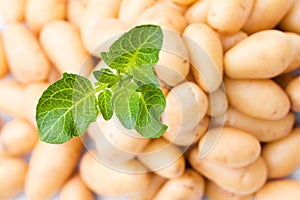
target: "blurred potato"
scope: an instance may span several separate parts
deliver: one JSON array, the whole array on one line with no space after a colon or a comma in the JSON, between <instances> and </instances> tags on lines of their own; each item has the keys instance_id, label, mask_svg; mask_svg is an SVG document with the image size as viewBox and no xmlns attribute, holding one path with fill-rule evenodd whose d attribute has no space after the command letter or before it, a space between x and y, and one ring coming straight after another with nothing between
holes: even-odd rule
<instances>
[{"instance_id":1,"label":"blurred potato","mask_svg":"<svg viewBox=\"0 0 300 200\"><path fill-rule=\"evenodd\" d=\"M300 78L298 75L298 77L291 81L287 86L286 91L290 98L292 106L292 110L294 110L296 112L300 112L300 91Z\"/></svg>"},{"instance_id":2,"label":"blurred potato","mask_svg":"<svg viewBox=\"0 0 300 200\"><path fill-rule=\"evenodd\" d=\"M39 0L26 0L26 7L25 14L26 22L29 27L33 32L37 33L48 23L55 20L63 20L66 16L67 4L67 0L45 0L41 1Z\"/></svg>"},{"instance_id":3,"label":"blurred potato","mask_svg":"<svg viewBox=\"0 0 300 200\"><path fill-rule=\"evenodd\" d=\"M207 21L207 16L208 0L198 0L188 8L185 14L185 17L187 21L189 24L196 23L206 23Z\"/></svg>"},{"instance_id":4,"label":"blurred potato","mask_svg":"<svg viewBox=\"0 0 300 200\"><path fill-rule=\"evenodd\" d=\"M1 15L3 19L5 22L12 21L22 21L24 20L24 16L25 10L26 0L0 0L0 7Z\"/></svg>"},{"instance_id":5,"label":"blurred potato","mask_svg":"<svg viewBox=\"0 0 300 200\"><path fill-rule=\"evenodd\" d=\"M33 149L35 145L38 140L38 135L37 131L32 125L27 122L23 120L20 120L16 119L6 123L3 127L0 133L0 156L22 156L28 153Z\"/></svg>"},{"instance_id":6,"label":"blurred potato","mask_svg":"<svg viewBox=\"0 0 300 200\"><path fill-rule=\"evenodd\" d=\"M19 81L23 83L28 83L36 81L43 81L48 77L50 69L50 64L37 39L34 34L27 29L24 24L16 22L10 22L6 23L3 34L4 43L5 51L10 71L15 78Z\"/></svg>"},{"instance_id":7,"label":"blurred potato","mask_svg":"<svg viewBox=\"0 0 300 200\"><path fill-rule=\"evenodd\" d=\"M11 199L20 193L21 193L24 187L24 183L26 175L27 169L27 165L25 161L19 158L4 158L0 157L0 178L1 176L0 183L0 199L3 200Z\"/></svg>"}]
</instances>

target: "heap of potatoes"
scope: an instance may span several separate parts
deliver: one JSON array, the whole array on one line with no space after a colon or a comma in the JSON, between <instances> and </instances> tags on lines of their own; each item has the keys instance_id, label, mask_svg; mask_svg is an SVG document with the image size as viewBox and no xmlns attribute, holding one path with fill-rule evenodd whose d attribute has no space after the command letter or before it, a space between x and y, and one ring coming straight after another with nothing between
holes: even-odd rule
<instances>
[{"instance_id":1,"label":"heap of potatoes","mask_svg":"<svg viewBox=\"0 0 300 200\"><path fill-rule=\"evenodd\" d=\"M212 200L250 199L265 200L300 199L300 181L288 177L300 166L300 127L295 126L295 113L300 111L300 78L299 74L300 58L300 0L110 0L0 0L0 9L4 24L0 37L0 129L0 200L11 199L23 192L29 200L46 200L58 193L61 200L86 200L95 199L95 195L114 197L126 197L131 200L198 200L206 196ZM155 70L166 96L167 106L161 120L170 127L162 138L153 140L131 136L123 133L113 120L105 121L99 116L96 123L89 128L88 135L94 140L96 149L86 151L80 138L75 138L68 142L60 145L47 144L39 141L35 120L35 107L42 92L52 83L60 78L63 72L79 73L89 75L95 65L103 65L103 62L95 63L97 59L101 60L97 47L109 39L137 25L150 23L160 25L164 30L164 49L174 50L180 54L161 51L160 58ZM218 136L210 153L199 159L208 143L207 139L213 135Z\"/></svg>"}]
</instances>

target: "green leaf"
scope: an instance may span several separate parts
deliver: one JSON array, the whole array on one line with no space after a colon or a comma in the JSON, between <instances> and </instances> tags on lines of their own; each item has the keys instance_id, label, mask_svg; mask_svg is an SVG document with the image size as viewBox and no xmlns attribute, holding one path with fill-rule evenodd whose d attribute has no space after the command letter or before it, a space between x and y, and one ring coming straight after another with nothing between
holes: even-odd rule
<instances>
[{"instance_id":1,"label":"green leaf","mask_svg":"<svg viewBox=\"0 0 300 200\"><path fill-rule=\"evenodd\" d=\"M100 83L104 83L108 84L108 87L110 87L114 85L120 78L120 77L113 73L113 71L107 68L103 68L101 69L93 72L94 76Z\"/></svg>"},{"instance_id":2,"label":"green leaf","mask_svg":"<svg viewBox=\"0 0 300 200\"><path fill-rule=\"evenodd\" d=\"M140 87L141 95L141 96L139 100L139 111L137 121L135 128L142 136L149 138L157 138L161 136L166 130L167 126L161 123L160 120L160 116L164 110L166 105L166 101L164 95L160 89L156 88L152 85L144 85Z\"/></svg>"},{"instance_id":3,"label":"green leaf","mask_svg":"<svg viewBox=\"0 0 300 200\"><path fill-rule=\"evenodd\" d=\"M98 96L98 103L100 110L101 113L104 119L107 120L111 119L111 118L113 115L112 98L112 92L109 90L103 90Z\"/></svg>"},{"instance_id":4,"label":"green leaf","mask_svg":"<svg viewBox=\"0 0 300 200\"><path fill-rule=\"evenodd\" d=\"M36 110L36 118L40 139L45 142L59 144L68 141L73 137L82 135L88 127L88 125L96 120L98 113L96 105L96 99L94 90L90 81L84 77L77 75L64 73L63 78L48 87L39 100Z\"/></svg>"},{"instance_id":5,"label":"green leaf","mask_svg":"<svg viewBox=\"0 0 300 200\"><path fill-rule=\"evenodd\" d=\"M114 99L114 108L116 115L120 121L123 126L128 129L130 129L134 128L138 116L139 106L139 94L135 91L121 90L119 92Z\"/></svg>"},{"instance_id":6,"label":"green leaf","mask_svg":"<svg viewBox=\"0 0 300 200\"><path fill-rule=\"evenodd\" d=\"M134 75L133 76L133 79L134 81L139 82L143 84L151 84L157 88L159 88L159 84L157 78L155 74L152 66L146 65L140 65L142 66L137 66L137 67L130 70L130 74Z\"/></svg>"},{"instance_id":7,"label":"green leaf","mask_svg":"<svg viewBox=\"0 0 300 200\"><path fill-rule=\"evenodd\" d=\"M158 55L160 50L162 46L163 35L162 31L160 27L155 25L142 25L134 28L124 34L116 41L111 45L108 52L102 52L101 55L104 61L108 66L121 72L125 72L129 70L138 66L146 64L150 66L154 66L158 61Z\"/></svg>"}]
</instances>

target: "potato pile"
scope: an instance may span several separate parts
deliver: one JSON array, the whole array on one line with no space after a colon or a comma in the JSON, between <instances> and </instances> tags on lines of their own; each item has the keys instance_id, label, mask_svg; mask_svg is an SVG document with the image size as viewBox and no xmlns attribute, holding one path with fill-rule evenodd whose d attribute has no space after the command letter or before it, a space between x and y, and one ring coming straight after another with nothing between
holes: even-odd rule
<instances>
[{"instance_id":1,"label":"potato pile","mask_svg":"<svg viewBox=\"0 0 300 200\"><path fill-rule=\"evenodd\" d=\"M294 0L113 0L0 0L0 11L5 24L0 36L0 116L0 200L11 199L23 192L29 200L46 200L58 193L61 200L95 199L96 195L112 197L126 197L131 200L198 200L206 196L212 200L245 199L269 200L300 199L300 182L289 177L300 165L300 127L295 126L295 113L300 111L300 0ZM79 137L61 145L47 144L39 141L35 120L35 107L43 91L52 83L60 78L63 72L80 73L88 76L94 67L102 65L98 46L112 37L138 25L148 23L160 25L164 30L165 35L163 47L179 54L162 51L155 71L166 96L167 106L161 120L170 127L162 138L150 140L125 134L113 120L105 121L99 116L96 124L89 126L88 135L95 141L95 149L86 151ZM210 135L215 135L214 147L208 155L200 159L201 152L206 149Z\"/></svg>"}]
</instances>

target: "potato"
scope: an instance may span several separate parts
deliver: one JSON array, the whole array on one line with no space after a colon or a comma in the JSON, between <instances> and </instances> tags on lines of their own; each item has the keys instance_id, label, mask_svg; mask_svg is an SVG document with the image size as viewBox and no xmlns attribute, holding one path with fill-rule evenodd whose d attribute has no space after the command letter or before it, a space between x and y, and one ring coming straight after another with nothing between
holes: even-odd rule
<instances>
[{"instance_id":1,"label":"potato","mask_svg":"<svg viewBox=\"0 0 300 200\"><path fill-rule=\"evenodd\" d=\"M145 138L141 136L136 132L131 132L134 130L129 130L123 127L119 121L117 121L116 117L114 117L107 121L102 118L102 117L97 119L97 123L101 130L103 134L110 143L119 149L124 151L125 152L137 154L142 152L143 150L148 144L150 140L149 138Z\"/></svg>"},{"instance_id":2,"label":"potato","mask_svg":"<svg viewBox=\"0 0 300 200\"><path fill-rule=\"evenodd\" d=\"M269 120L276 120L281 119L286 116L289 111L290 107L290 102L287 95L285 93L274 81L267 79L260 80L254 79L255 80L243 79L231 79L227 78L224 80L226 92L230 105L239 111L252 117Z\"/></svg>"},{"instance_id":3,"label":"potato","mask_svg":"<svg viewBox=\"0 0 300 200\"><path fill-rule=\"evenodd\" d=\"M179 177L184 173L185 167L185 161L181 151L178 147L172 144L163 139L155 139L146 147L142 153L137 155L137 157L141 162L143 164L149 169L155 173L165 178L169 178L170 179Z\"/></svg>"},{"instance_id":4,"label":"potato","mask_svg":"<svg viewBox=\"0 0 300 200\"><path fill-rule=\"evenodd\" d=\"M300 2L297 0L295 0L295 2L293 6L292 6L290 10L285 16L282 20L279 25L281 29L286 30L284 31L289 31L294 32L300 34L299 20L300 18Z\"/></svg>"},{"instance_id":5,"label":"potato","mask_svg":"<svg viewBox=\"0 0 300 200\"><path fill-rule=\"evenodd\" d=\"M300 82L300 78L298 75L298 77L291 81L288 85L286 89L286 91L289 96L291 100L292 105L292 109L296 112L300 112Z\"/></svg>"},{"instance_id":6,"label":"potato","mask_svg":"<svg viewBox=\"0 0 300 200\"><path fill-rule=\"evenodd\" d=\"M48 83L42 82L35 82L37 83L32 83L25 86L23 93L24 96L23 97L22 109L25 115L26 115L26 119L33 125L36 126L36 117L35 119L36 113L36 107L38 103L39 98L41 97L43 92L46 90L49 85Z\"/></svg>"},{"instance_id":7,"label":"potato","mask_svg":"<svg viewBox=\"0 0 300 200\"><path fill-rule=\"evenodd\" d=\"M187 58L184 58L174 53L164 51L160 51L159 56L159 60L154 69L157 76L161 81L169 86L175 86L184 81L186 78L189 72L190 68L190 64L187 60Z\"/></svg>"},{"instance_id":8,"label":"potato","mask_svg":"<svg viewBox=\"0 0 300 200\"><path fill-rule=\"evenodd\" d=\"M245 32L241 31L238 32L230 35L221 35L219 34L220 39L222 43L224 53L225 52L226 52L240 42L248 37L248 36Z\"/></svg>"},{"instance_id":9,"label":"potato","mask_svg":"<svg viewBox=\"0 0 300 200\"><path fill-rule=\"evenodd\" d=\"M239 168L231 168L224 166L215 164L210 162L205 159L199 159L199 153L197 148L195 148L190 152L189 159L190 163L193 168L202 174L208 179L216 183L216 184L230 192L240 195L246 195L251 194L256 191L263 186L267 179L267 168L265 162L261 157L253 163L245 167ZM238 152L235 153L238 154Z\"/></svg>"},{"instance_id":10,"label":"potato","mask_svg":"<svg viewBox=\"0 0 300 200\"><path fill-rule=\"evenodd\" d=\"M0 138L0 156L20 156L24 155L33 149L38 139L38 134L36 129L26 121L17 119L9 122L4 125L1 131Z\"/></svg>"},{"instance_id":11,"label":"potato","mask_svg":"<svg viewBox=\"0 0 300 200\"><path fill-rule=\"evenodd\" d=\"M120 0L108 0L110 1L104 0L89 0L86 4L86 9L84 14L84 18L92 18L97 16L99 18L116 18L118 14L122 1Z\"/></svg>"},{"instance_id":12,"label":"potato","mask_svg":"<svg viewBox=\"0 0 300 200\"><path fill-rule=\"evenodd\" d=\"M199 140L207 130L210 124L210 120L209 117L205 116L200 122L199 125L195 127L195 130L193 130L187 133L174 135L167 130L163 135L164 139L165 139L174 144L180 146L189 146L199 141Z\"/></svg>"},{"instance_id":13,"label":"potato","mask_svg":"<svg viewBox=\"0 0 300 200\"><path fill-rule=\"evenodd\" d=\"M294 46L294 57L292 61L289 65L284 71L283 73L287 73L292 71L300 67L300 35L295 33L290 32L286 32L286 33L290 38L291 41Z\"/></svg>"},{"instance_id":14,"label":"potato","mask_svg":"<svg viewBox=\"0 0 300 200\"><path fill-rule=\"evenodd\" d=\"M63 74L59 72L56 67L52 67L50 71L50 72L47 82L48 80L49 84L52 84L60 79L61 79L62 75Z\"/></svg>"},{"instance_id":15,"label":"potato","mask_svg":"<svg viewBox=\"0 0 300 200\"><path fill-rule=\"evenodd\" d=\"M80 27L82 17L83 17L86 7L83 1L84 0L68 0L67 5L67 12L66 16L68 21L78 28L79 27Z\"/></svg>"},{"instance_id":16,"label":"potato","mask_svg":"<svg viewBox=\"0 0 300 200\"><path fill-rule=\"evenodd\" d=\"M230 200L252 200L252 194L246 195L238 195L225 190L213 182L208 180L207 182L206 180L206 188L205 193L208 197L211 200Z\"/></svg>"},{"instance_id":17,"label":"potato","mask_svg":"<svg viewBox=\"0 0 300 200\"><path fill-rule=\"evenodd\" d=\"M282 178L289 175L294 171L300 166L300 159L298 155L300 148L300 127L293 130L289 135L279 140L272 142L266 144L263 148L262 155L266 162L268 169L268 178Z\"/></svg>"},{"instance_id":18,"label":"potato","mask_svg":"<svg viewBox=\"0 0 300 200\"><path fill-rule=\"evenodd\" d=\"M120 20L112 18L101 18L97 16L98 12L98 10L94 15L88 16L84 15L81 24L80 29L82 40L86 50L91 54L94 56L99 57L101 52L105 51L104 47L108 47L110 43L118 37L122 33L127 30L127 25L123 22Z\"/></svg>"},{"instance_id":19,"label":"potato","mask_svg":"<svg viewBox=\"0 0 300 200\"><path fill-rule=\"evenodd\" d=\"M234 0L226 1L226 2L222 0L210 0L208 4L207 15L207 20L208 24L218 32L222 33L223 34L233 34L238 32L243 27L247 20L251 12L254 2L254 0L250 0L246 1L242 0Z\"/></svg>"},{"instance_id":20,"label":"potato","mask_svg":"<svg viewBox=\"0 0 300 200\"><path fill-rule=\"evenodd\" d=\"M286 179L284 180L276 180L270 181L262 188L255 194L255 199L258 200L280 200L285 199L288 197L290 199L295 199L295 200L300 198L300 183L298 180Z\"/></svg>"},{"instance_id":21,"label":"potato","mask_svg":"<svg viewBox=\"0 0 300 200\"><path fill-rule=\"evenodd\" d=\"M0 199L3 200L11 199L12 198L18 194L23 190L24 183L27 169L27 165L26 162L21 159L17 158L4 158L0 157L0 178L1 176L0 183Z\"/></svg>"},{"instance_id":22,"label":"potato","mask_svg":"<svg viewBox=\"0 0 300 200\"><path fill-rule=\"evenodd\" d=\"M4 21L21 21L24 19L24 15L25 7L26 0L0 0L0 9L1 15Z\"/></svg>"},{"instance_id":23,"label":"potato","mask_svg":"<svg viewBox=\"0 0 300 200\"><path fill-rule=\"evenodd\" d=\"M197 0L172 0L174 3L182 6L187 6L195 2Z\"/></svg>"},{"instance_id":24,"label":"potato","mask_svg":"<svg viewBox=\"0 0 300 200\"><path fill-rule=\"evenodd\" d=\"M220 134L213 148L205 158L206 161L219 165L223 165L227 167L237 168L244 167L256 161L260 155L261 151L261 147L259 141L255 137L248 133L238 129L227 127L223 127L221 128L214 128L208 130L207 135L216 135ZM210 145L206 139L208 137L201 137L198 147L200 153L208 145Z\"/></svg>"},{"instance_id":25,"label":"potato","mask_svg":"<svg viewBox=\"0 0 300 200\"><path fill-rule=\"evenodd\" d=\"M215 91L211 93L208 99L208 109L207 114L214 117L224 115L226 111L228 106L228 102L226 97L225 92L222 88L220 88Z\"/></svg>"},{"instance_id":26,"label":"potato","mask_svg":"<svg viewBox=\"0 0 300 200\"><path fill-rule=\"evenodd\" d=\"M31 30L32 30L37 33L48 23L55 20L62 20L66 17L67 0L42 0L44 1L36 0L27 0L25 14L26 22Z\"/></svg>"},{"instance_id":27,"label":"potato","mask_svg":"<svg viewBox=\"0 0 300 200\"><path fill-rule=\"evenodd\" d=\"M198 85L207 92L212 92L218 89L222 82L223 70L223 56L222 45L220 40L215 32L208 26L204 24L199 23L195 23L189 25L185 30L183 34L183 38L187 47L188 51L190 55L190 61L193 66L192 71Z\"/></svg>"},{"instance_id":28,"label":"potato","mask_svg":"<svg viewBox=\"0 0 300 200\"><path fill-rule=\"evenodd\" d=\"M206 23L207 21L207 16L208 0L199 0L197 1L189 7L185 14L185 17L187 21L189 24L196 23Z\"/></svg>"},{"instance_id":29,"label":"potato","mask_svg":"<svg viewBox=\"0 0 300 200\"><path fill-rule=\"evenodd\" d=\"M163 4L171 7L175 9L181 13L183 16L186 11L188 7L189 6L181 5L175 3L171 0L172 1L168 0L157 0L156 3L157 4ZM186 1L190 1L192 0L188 0Z\"/></svg>"},{"instance_id":30,"label":"potato","mask_svg":"<svg viewBox=\"0 0 300 200\"><path fill-rule=\"evenodd\" d=\"M49 73L50 68L50 64L40 46L37 39L23 24L15 22L11 22L6 24L3 34L5 51L7 56L7 59L9 66L11 72L17 80L23 83L27 83L37 81L41 81L46 79Z\"/></svg>"},{"instance_id":31,"label":"potato","mask_svg":"<svg viewBox=\"0 0 300 200\"><path fill-rule=\"evenodd\" d=\"M25 194L29 199L34 200L46 199L51 197L53 195L62 187L65 182L70 176L76 166L78 160L81 153L82 146L81 142L79 138L73 138L73 139L63 144L50 144L42 142L38 143L33 151L31 156L27 175L25 185Z\"/></svg>"},{"instance_id":32,"label":"potato","mask_svg":"<svg viewBox=\"0 0 300 200\"><path fill-rule=\"evenodd\" d=\"M62 72L78 73L83 70L84 70L84 66L83 62L87 59L88 55L83 46L80 37L78 30L70 23L65 21L54 21L47 24L42 30L40 34L40 41L48 56L55 65L59 72L64 73ZM88 60L85 62L93 62Z\"/></svg>"},{"instance_id":33,"label":"potato","mask_svg":"<svg viewBox=\"0 0 300 200\"><path fill-rule=\"evenodd\" d=\"M24 112L23 107L23 103L22 101L24 97L23 93L24 89L24 86L18 83L11 81L0 81L0 110L9 115L13 117L19 118L22 119L26 119L26 115Z\"/></svg>"},{"instance_id":34,"label":"potato","mask_svg":"<svg viewBox=\"0 0 300 200\"><path fill-rule=\"evenodd\" d=\"M150 140L147 138L143 138L137 135L137 133L133 133L126 131L123 127L122 129L120 123L113 119L106 121L100 116L95 123L90 124L88 131L89 136L93 139L99 158L102 162L109 163L110 166L117 167L121 163L123 163L132 159L137 155L135 154L141 153ZM88 141L84 143L87 144Z\"/></svg>"},{"instance_id":35,"label":"potato","mask_svg":"<svg viewBox=\"0 0 300 200\"><path fill-rule=\"evenodd\" d=\"M157 4L153 6L152 6L147 9L139 16L138 20L138 24L155 24L160 26L165 29L168 29L176 31L180 33L182 33L187 24L186 20L180 12L174 8L166 4Z\"/></svg>"},{"instance_id":36,"label":"potato","mask_svg":"<svg viewBox=\"0 0 300 200\"><path fill-rule=\"evenodd\" d=\"M182 176L178 177L179 178L172 179L166 182L155 197L154 196L153 200L165 200L167 196L169 199L176 200L197 200L201 199L204 195L204 189L205 185L203 177L199 174L193 170L189 169L187 169Z\"/></svg>"},{"instance_id":37,"label":"potato","mask_svg":"<svg viewBox=\"0 0 300 200\"><path fill-rule=\"evenodd\" d=\"M3 37L1 33L0 35L0 78L4 77L7 74L8 70L7 62L5 53L3 41Z\"/></svg>"},{"instance_id":38,"label":"potato","mask_svg":"<svg viewBox=\"0 0 300 200\"><path fill-rule=\"evenodd\" d=\"M263 30L270 29L274 28L280 21L291 8L296 0L288 0L284 1L280 0L258 0L254 2L254 4L253 9L248 19L243 28L244 31L249 34Z\"/></svg>"},{"instance_id":39,"label":"potato","mask_svg":"<svg viewBox=\"0 0 300 200\"><path fill-rule=\"evenodd\" d=\"M286 116L281 119L277 120L267 120L255 118L241 112L231 107L226 112L225 120L225 124L221 123L220 126L224 125L236 128L252 134L254 136L261 142L270 142L284 137L289 134L292 129L295 122L295 117L293 113L290 113ZM223 119L223 116L219 117Z\"/></svg>"},{"instance_id":40,"label":"potato","mask_svg":"<svg viewBox=\"0 0 300 200\"><path fill-rule=\"evenodd\" d=\"M76 200L94 200L95 198L93 194L87 187L83 182L79 174L76 174L64 185L60 193L60 200L71 200L69 199Z\"/></svg>"},{"instance_id":41,"label":"potato","mask_svg":"<svg viewBox=\"0 0 300 200\"><path fill-rule=\"evenodd\" d=\"M176 135L188 133L195 130L195 128L204 117L206 115L208 104L207 96L205 94L197 85L191 82L185 82L180 84L173 88L168 94L166 98L166 108L164 113L162 116L162 122L168 126L168 132L174 136Z\"/></svg>"},{"instance_id":42,"label":"potato","mask_svg":"<svg viewBox=\"0 0 300 200\"><path fill-rule=\"evenodd\" d=\"M294 57L294 50L293 45L288 35L277 30L266 30L253 34L240 42L232 48L226 52L224 58L224 62L225 72L227 76L234 78L271 78L276 76L283 72L290 64Z\"/></svg>"},{"instance_id":43,"label":"potato","mask_svg":"<svg viewBox=\"0 0 300 200\"><path fill-rule=\"evenodd\" d=\"M160 176L153 174L151 178L151 182L149 186L144 190L139 193L129 197L129 200L153 200L154 196L155 196L162 186L166 181L166 179Z\"/></svg>"},{"instance_id":44,"label":"potato","mask_svg":"<svg viewBox=\"0 0 300 200\"><path fill-rule=\"evenodd\" d=\"M121 4L120 9L118 16L119 19L130 25L134 25L142 12L152 6L156 3L156 0L142 0L144 1L138 0L123 0Z\"/></svg>"},{"instance_id":45,"label":"potato","mask_svg":"<svg viewBox=\"0 0 300 200\"><path fill-rule=\"evenodd\" d=\"M146 169L136 160L131 160L125 163L121 163L116 169L106 165L106 164L101 162L91 155L92 154L88 152L84 154L84 155L80 163L80 175L82 179L89 188L94 192L99 195L111 197L122 197L137 194L142 191L149 187L151 177L149 173L146 173Z\"/></svg>"}]
</instances>

